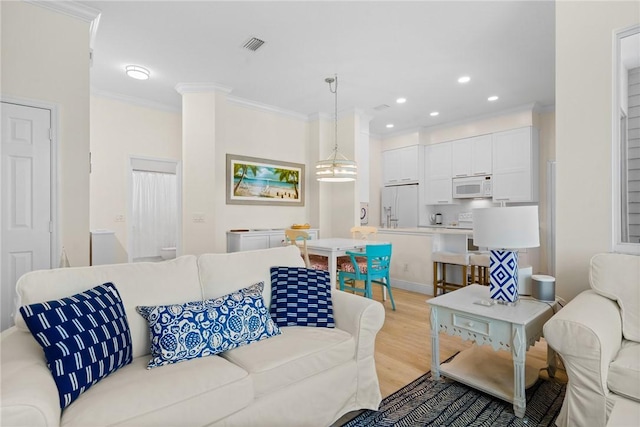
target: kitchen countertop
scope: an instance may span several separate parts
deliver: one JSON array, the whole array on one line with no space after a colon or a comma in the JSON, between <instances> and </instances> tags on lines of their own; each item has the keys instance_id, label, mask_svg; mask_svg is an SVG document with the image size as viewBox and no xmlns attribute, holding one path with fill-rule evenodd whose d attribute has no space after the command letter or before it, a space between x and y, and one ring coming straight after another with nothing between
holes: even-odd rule
<instances>
[{"instance_id":1,"label":"kitchen countertop","mask_svg":"<svg viewBox=\"0 0 640 427\"><path fill-rule=\"evenodd\" d=\"M418 235L423 234L443 234L466 235L472 235L474 230L467 228L463 228L443 225L439 226L434 225L434 226L411 228L378 228L378 233L401 234L414 234Z\"/></svg>"}]
</instances>

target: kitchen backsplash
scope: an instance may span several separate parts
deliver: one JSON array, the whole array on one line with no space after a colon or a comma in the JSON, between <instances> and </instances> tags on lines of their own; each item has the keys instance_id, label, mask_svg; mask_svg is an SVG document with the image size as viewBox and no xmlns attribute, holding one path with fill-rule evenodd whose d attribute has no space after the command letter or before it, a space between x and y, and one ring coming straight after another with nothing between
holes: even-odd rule
<instances>
[{"instance_id":1,"label":"kitchen backsplash","mask_svg":"<svg viewBox=\"0 0 640 427\"><path fill-rule=\"evenodd\" d=\"M423 205L419 208L422 210L420 217L421 221L420 225L425 226L432 225L429 221L430 215L438 213L442 214L442 225L450 225L454 224L458 225L461 219L465 220L468 218L463 214L471 213L472 209L481 208L495 207L499 206L499 203L494 203L489 199L473 199L471 200L461 200L458 204L448 205ZM460 218L460 214L464 215Z\"/></svg>"}]
</instances>

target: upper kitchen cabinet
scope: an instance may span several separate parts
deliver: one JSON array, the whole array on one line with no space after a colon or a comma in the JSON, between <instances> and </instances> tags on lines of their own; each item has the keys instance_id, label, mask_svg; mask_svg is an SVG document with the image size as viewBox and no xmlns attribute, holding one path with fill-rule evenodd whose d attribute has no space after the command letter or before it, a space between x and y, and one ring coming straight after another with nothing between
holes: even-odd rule
<instances>
[{"instance_id":1,"label":"upper kitchen cabinet","mask_svg":"<svg viewBox=\"0 0 640 427\"><path fill-rule=\"evenodd\" d=\"M537 129L530 127L525 127L502 132L494 133L492 143L493 149L492 153L493 159L493 201L498 202L538 202L538 164L539 160L538 143L538 134Z\"/></svg>"},{"instance_id":2,"label":"upper kitchen cabinet","mask_svg":"<svg viewBox=\"0 0 640 427\"><path fill-rule=\"evenodd\" d=\"M463 177L483 175L490 175L492 172L492 135L488 134L454 141L452 143L452 177Z\"/></svg>"},{"instance_id":3,"label":"upper kitchen cabinet","mask_svg":"<svg viewBox=\"0 0 640 427\"><path fill-rule=\"evenodd\" d=\"M452 204L452 143L441 143L425 146L425 204L429 205L442 204Z\"/></svg>"},{"instance_id":4,"label":"upper kitchen cabinet","mask_svg":"<svg viewBox=\"0 0 640 427\"><path fill-rule=\"evenodd\" d=\"M393 185L413 183L419 182L419 175L420 145L415 145L396 149L387 150L382 152L383 172L383 179L384 185Z\"/></svg>"}]
</instances>

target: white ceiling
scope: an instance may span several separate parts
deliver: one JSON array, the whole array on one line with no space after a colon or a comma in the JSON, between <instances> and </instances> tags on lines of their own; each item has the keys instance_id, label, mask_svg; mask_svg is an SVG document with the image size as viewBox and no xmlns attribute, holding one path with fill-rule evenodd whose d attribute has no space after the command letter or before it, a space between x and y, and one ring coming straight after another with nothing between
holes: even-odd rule
<instances>
[{"instance_id":1,"label":"white ceiling","mask_svg":"<svg viewBox=\"0 0 640 427\"><path fill-rule=\"evenodd\" d=\"M304 115L319 113L333 114L333 96L323 79L337 73L339 77L339 111L358 108L371 117L370 131L381 136L493 114L536 102L545 107L555 103L555 6L553 1L470 1L337 1L234 2L206 1L91 1L83 3L102 12L93 46L94 54L91 82L93 91L135 97L180 111L181 98L174 88L179 83L213 83L231 88L231 95ZM151 70L151 79L144 81L133 80L124 74L126 64L143 65ZM241 47L250 37L258 37L266 42L258 51L252 52ZM472 81L465 85L457 83L458 76L469 75ZM373 110L382 103L392 106L384 111ZM407 103L400 105L395 103L397 97L407 97ZM486 101L491 94L501 98L493 103ZM429 117L431 111L440 111L439 117ZM386 123L395 123L395 129L386 129Z\"/></svg>"}]
</instances>

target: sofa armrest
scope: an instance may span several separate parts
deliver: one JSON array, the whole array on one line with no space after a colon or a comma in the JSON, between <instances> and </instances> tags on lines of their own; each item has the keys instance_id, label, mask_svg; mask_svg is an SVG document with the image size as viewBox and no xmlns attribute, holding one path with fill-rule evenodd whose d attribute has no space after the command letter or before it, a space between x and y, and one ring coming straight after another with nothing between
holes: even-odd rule
<instances>
[{"instance_id":1,"label":"sofa armrest","mask_svg":"<svg viewBox=\"0 0 640 427\"><path fill-rule=\"evenodd\" d=\"M0 336L0 426L58 426L60 422L61 412L58 392L52 374L47 366L43 351L29 332L13 327L2 332Z\"/></svg>"},{"instance_id":2,"label":"sofa armrest","mask_svg":"<svg viewBox=\"0 0 640 427\"><path fill-rule=\"evenodd\" d=\"M544 326L544 336L549 346L560 355L566 368L569 381L559 425L601 426L605 425L612 404L608 396L607 380L609 363L616 357L622 343L622 324L619 306L613 301L597 294L592 289L581 293L551 318Z\"/></svg>"},{"instance_id":3,"label":"sofa armrest","mask_svg":"<svg viewBox=\"0 0 640 427\"><path fill-rule=\"evenodd\" d=\"M332 293L333 310L336 327L346 331L353 335L356 342L356 357L358 360L368 357L373 356L376 335L384 323L385 313L382 304L373 300L334 289Z\"/></svg>"}]
</instances>

